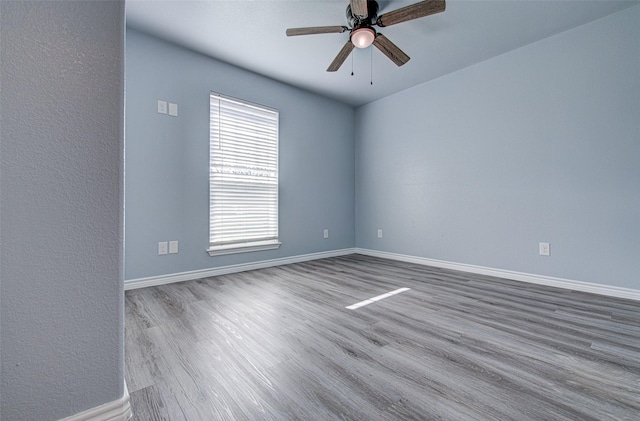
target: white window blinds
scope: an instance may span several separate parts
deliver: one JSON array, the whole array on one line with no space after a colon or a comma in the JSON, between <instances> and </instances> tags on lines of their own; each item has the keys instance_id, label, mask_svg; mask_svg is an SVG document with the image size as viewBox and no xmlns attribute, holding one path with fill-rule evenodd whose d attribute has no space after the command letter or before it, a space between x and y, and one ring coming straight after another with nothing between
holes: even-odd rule
<instances>
[{"instance_id":1,"label":"white window blinds","mask_svg":"<svg viewBox=\"0 0 640 421\"><path fill-rule=\"evenodd\" d=\"M210 241L209 253L213 255L275 248L279 246L278 237L278 129L279 115L277 110L246 102L211 92L210 99Z\"/></svg>"}]
</instances>

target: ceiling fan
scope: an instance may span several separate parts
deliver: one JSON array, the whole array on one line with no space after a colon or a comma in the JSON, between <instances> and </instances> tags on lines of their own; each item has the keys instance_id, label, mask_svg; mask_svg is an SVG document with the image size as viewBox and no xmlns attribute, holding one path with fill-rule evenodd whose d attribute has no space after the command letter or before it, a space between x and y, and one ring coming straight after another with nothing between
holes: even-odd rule
<instances>
[{"instance_id":1,"label":"ceiling fan","mask_svg":"<svg viewBox=\"0 0 640 421\"><path fill-rule=\"evenodd\" d=\"M442 12L446 9L445 0L425 0L378 16L378 2L371 0L350 0L346 10L346 14L349 26L330 26L295 28L290 28L285 31L287 36L350 32L349 40L343 47L327 69L328 72L334 72L338 70L355 47L366 48L373 44L377 48L399 67L409 61L410 57L383 35L375 30L372 26L385 27Z\"/></svg>"}]
</instances>

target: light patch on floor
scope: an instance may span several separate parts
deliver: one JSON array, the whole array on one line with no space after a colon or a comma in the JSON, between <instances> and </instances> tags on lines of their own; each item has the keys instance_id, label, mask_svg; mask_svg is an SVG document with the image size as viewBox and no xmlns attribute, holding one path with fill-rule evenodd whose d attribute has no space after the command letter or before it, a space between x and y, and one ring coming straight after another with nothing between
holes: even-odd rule
<instances>
[{"instance_id":1,"label":"light patch on floor","mask_svg":"<svg viewBox=\"0 0 640 421\"><path fill-rule=\"evenodd\" d=\"M347 309L354 310L361 307L371 304L375 302L392 296L406 291L410 290L410 288L400 288L390 292L376 296L371 298L351 305L346 307Z\"/></svg>"}]
</instances>

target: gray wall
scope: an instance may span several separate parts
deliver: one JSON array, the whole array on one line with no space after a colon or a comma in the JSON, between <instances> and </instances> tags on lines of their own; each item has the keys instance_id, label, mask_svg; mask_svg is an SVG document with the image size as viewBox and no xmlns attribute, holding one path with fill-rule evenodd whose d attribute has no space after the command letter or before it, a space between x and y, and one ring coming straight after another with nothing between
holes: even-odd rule
<instances>
[{"instance_id":1,"label":"gray wall","mask_svg":"<svg viewBox=\"0 0 640 421\"><path fill-rule=\"evenodd\" d=\"M640 7L635 7L500 56L356 109L356 243L359 247L414 256L623 287L640 289L640 56ZM538 256L538 242L551 242L551 257ZM376 229L383 228L383 239L376 238Z\"/></svg>"},{"instance_id":2,"label":"gray wall","mask_svg":"<svg viewBox=\"0 0 640 421\"><path fill-rule=\"evenodd\" d=\"M138 32L128 28L126 60L126 212L125 279L133 279L354 247L355 242L354 213L354 110L349 106L276 82ZM206 252L208 245L208 179L209 93L213 91L276 108L280 110L280 206L279 217L281 246L279 250L211 257ZM157 113L157 99L178 103L179 117L172 117ZM179 254L158 256L157 243L170 240L179 240ZM328 239L323 238L324 227L331 231Z\"/></svg>"},{"instance_id":3,"label":"gray wall","mask_svg":"<svg viewBox=\"0 0 640 421\"><path fill-rule=\"evenodd\" d=\"M123 302L121 226L121 181L123 110L124 2L49 2L1 1L0 6L1 50L0 84L1 128L0 171L1 189L0 210L1 416L1 420L56 420L120 398L123 394Z\"/></svg>"}]
</instances>

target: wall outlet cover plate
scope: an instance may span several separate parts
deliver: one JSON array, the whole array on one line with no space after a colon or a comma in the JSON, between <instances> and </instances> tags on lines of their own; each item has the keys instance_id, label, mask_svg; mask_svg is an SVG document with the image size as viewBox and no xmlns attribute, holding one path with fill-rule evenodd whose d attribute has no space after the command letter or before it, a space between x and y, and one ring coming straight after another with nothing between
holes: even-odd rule
<instances>
[{"instance_id":1,"label":"wall outlet cover plate","mask_svg":"<svg viewBox=\"0 0 640 421\"><path fill-rule=\"evenodd\" d=\"M539 254L543 256L549 256L550 254L550 244L548 243L541 243L543 242L539 243Z\"/></svg>"},{"instance_id":2,"label":"wall outlet cover plate","mask_svg":"<svg viewBox=\"0 0 640 421\"><path fill-rule=\"evenodd\" d=\"M167 103L166 101L158 100L157 103L157 109L158 113L165 114L167 114Z\"/></svg>"}]
</instances>

